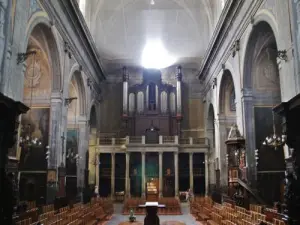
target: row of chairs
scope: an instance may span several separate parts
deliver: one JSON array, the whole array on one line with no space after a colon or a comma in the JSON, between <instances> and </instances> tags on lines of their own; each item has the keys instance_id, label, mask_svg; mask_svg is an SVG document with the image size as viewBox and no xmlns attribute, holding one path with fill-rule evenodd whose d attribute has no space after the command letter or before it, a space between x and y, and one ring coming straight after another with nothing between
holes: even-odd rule
<instances>
[{"instance_id":1,"label":"row of chairs","mask_svg":"<svg viewBox=\"0 0 300 225\"><path fill-rule=\"evenodd\" d=\"M34 221L32 218L27 218L23 220L17 222L16 225L37 225L39 222L44 225L90 225L101 224L110 219L110 218L113 213L113 202L109 199L97 198L93 198L90 203L86 204L78 203L74 204L72 207L68 206L60 208L59 210L55 211L53 205L50 205L42 207L42 214L39 215L37 220Z\"/></svg>"},{"instance_id":2,"label":"row of chairs","mask_svg":"<svg viewBox=\"0 0 300 225\"><path fill-rule=\"evenodd\" d=\"M221 204L213 202L211 198L207 197L202 197L194 200L190 205L191 214L195 216L197 220L205 222L209 225L254 225L259 224L263 222L268 225L284 225L284 221L274 218L270 221L267 220L266 215L262 213L262 207L259 205L251 205L249 210L239 206L235 206L229 203L225 203Z\"/></svg>"}]
</instances>

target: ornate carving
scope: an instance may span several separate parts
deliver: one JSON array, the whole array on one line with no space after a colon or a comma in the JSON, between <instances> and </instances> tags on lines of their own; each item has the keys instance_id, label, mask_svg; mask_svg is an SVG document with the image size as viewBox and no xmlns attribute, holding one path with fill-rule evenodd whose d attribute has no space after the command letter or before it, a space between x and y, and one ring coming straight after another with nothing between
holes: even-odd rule
<instances>
[{"instance_id":1,"label":"ornate carving","mask_svg":"<svg viewBox=\"0 0 300 225\"><path fill-rule=\"evenodd\" d=\"M41 67L40 61L38 60L34 60L36 61L31 61L31 63L29 64L27 69L25 75L24 83L26 87L31 88L37 87L40 83L41 78L43 73Z\"/></svg>"},{"instance_id":2,"label":"ornate carving","mask_svg":"<svg viewBox=\"0 0 300 225\"><path fill-rule=\"evenodd\" d=\"M231 49L232 53L232 57L235 57L236 52L240 50L240 41L238 40L236 40L233 45Z\"/></svg>"},{"instance_id":3,"label":"ornate carving","mask_svg":"<svg viewBox=\"0 0 300 225\"><path fill-rule=\"evenodd\" d=\"M217 85L217 78L214 78L212 84L212 88L214 89Z\"/></svg>"}]
</instances>

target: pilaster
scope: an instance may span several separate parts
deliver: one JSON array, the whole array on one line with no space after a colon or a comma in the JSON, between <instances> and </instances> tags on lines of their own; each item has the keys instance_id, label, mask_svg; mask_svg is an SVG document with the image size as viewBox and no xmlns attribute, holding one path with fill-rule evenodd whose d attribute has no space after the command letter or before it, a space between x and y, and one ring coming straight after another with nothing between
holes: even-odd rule
<instances>
[{"instance_id":1,"label":"pilaster","mask_svg":"<svg viewBox=\"0 0 300 225\"><path fill-rule=\"evenodd\" d=\"M209 154L205 153L205 195L208 195L209 185L209 176L208 169L209 171L208 162L209 164L208 159L208 155Z\"/></svg>"},{"instance_id":2,"label":"pilaster","mask_svg":"<svg viewBox=\"0 0 300 225\"><path fill-rule=\"evenodd\" d=\"M163 181L163 152L159 152L159 197L162 197Z\"/></svg>"},{"instance_id":3,"label":"pilaster","mask_svg":"<svg viewBox=\"0 0 300 225\"><path fill-rule=\"evenodd\" d=\"M141 177L142 183L142 196L144 199L145 195L145 158L146 154L145 152L141 152L142 158L142 179Z\"/></svg>"},{"instance_id":4,"label":"pilaster","mask_svg":"<svg viewBox=\"0 0 300 225\"><path fill-rule=\"evenodd\" d=\"M51 113L50 130L50 134L49 143L47 143L49 146L49 151L50 151L48 163L48 169L53 169L57 168L58 165L59 167L59 159L61 155L62 147L62 141L60 136L61 130L61 125L60 120L62 116L62 98L61 93L57 92L59 93L52 93L51 98Z\"/></svg>"},{"instance_id":5,"label":"pilaster","mask_svg":"<svg viewBox=\"0 0 300 225\"><path fill-rule=\"evenodd\" d=\"M130 152L126 152L125 155L126 153L126 164L125 179L125 191L126 197L128 197L129 198L131 193L130 192L130 179L129 175L130 165Z\"/></svg>"},{"instance_id":6,"label":"pilaster","mask_svg":"<svg viewBox=\"0 0 300 225\"><path fill-rule=\"evenodd\" d=\"M178 152L174 152L174 161L175 177L175 197L178 197L179 191L179 186L178 171Z\"/></svg>"},{"instance_id":7,"label":"pilaster","mask_svg":"<svg viewBox=\"0 0 300 225\"><path fill-rule=\"evenodd\" d=\"M255 186L256 180L256 169L255 152L254 150L256 149L255 144L255 134L254 130L255 130L254 123L254 119L253 98L253 94L251 89L245 88L243 89L242 90L242 104L244 115L243 121L245 134L244 134L247 141L246 142L246 151L247 173L247 179L251 185L251 186Z\"/></svg>"},{"instance_id":8,"label":"pilaster","mask_svg":"<svg viewBox=\"0 0 300 225\"><path fill-rule=\"evenodd\" d=\"M189 155L189 174L190 182L189 180L190 184L190 190L191 188L194 193L194 178L193 174L194 176L193 169L193 152L190 152Z\"/></svg>"},{"instance_id":9,"label":"pilaster","mask_svg":"<svg viewBox=\"0 0 300 225\"><path fill-rule=\"evenodd\" d=\"M115 153L111 153L111 168L112 166L111 173L111 198L114 199L115 191Z\"/></svg>"}]
</instances>

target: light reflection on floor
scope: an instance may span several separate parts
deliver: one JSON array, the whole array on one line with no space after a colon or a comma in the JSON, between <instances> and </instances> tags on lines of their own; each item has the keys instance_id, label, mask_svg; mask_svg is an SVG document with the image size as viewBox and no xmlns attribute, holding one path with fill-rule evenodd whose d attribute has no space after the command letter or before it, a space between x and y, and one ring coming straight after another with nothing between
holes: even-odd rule
<instances>
[{"instance_id":1,"label":"light reflection on floor","mask_svg":"<svg viewBox=\"0 0 300 225\"><path fill-rule=\"evenodd\" d=\"M167 221L178 221L186 224L187 225L200 225L202 224L197 221L196 221L194 217L190 215L189 211L189 207L187 203L182 203L181 206L183 215L175 215L177 216L171 215L161 215L159 216L160 220L161 223ZM111 220L106 223L105 225L117 225L120 223L128 220L128 215L122 215L122 209L123 205L121 204L114 204L115 214L113 215ZM144 217L146 216L139 215L135 217L137 217L137 221L144 221Z\"/></svg>"}]
</instances>

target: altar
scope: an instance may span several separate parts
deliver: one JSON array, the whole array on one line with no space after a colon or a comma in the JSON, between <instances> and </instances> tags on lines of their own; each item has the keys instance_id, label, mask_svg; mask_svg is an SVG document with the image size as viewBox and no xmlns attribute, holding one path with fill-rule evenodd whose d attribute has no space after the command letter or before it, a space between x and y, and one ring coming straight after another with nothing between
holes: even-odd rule
<instances>
[{"instance_id":1,"label":"altar","mask_svg":"<svg viewBox=\"0 0 300 225\"><path fill-rule=\"evenodd\" d=\"M166 206L161 204L160 204L157 202L146 202L145 205L139 205L139 207L144 208L145 206L146 210L146 216L144 220L144 225L160 225L160 221L158 215L157 216L158 208L163 208Z\"/></svg>"}]
</instances>

